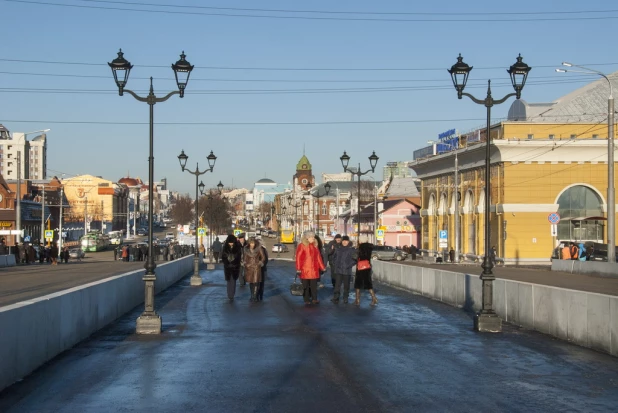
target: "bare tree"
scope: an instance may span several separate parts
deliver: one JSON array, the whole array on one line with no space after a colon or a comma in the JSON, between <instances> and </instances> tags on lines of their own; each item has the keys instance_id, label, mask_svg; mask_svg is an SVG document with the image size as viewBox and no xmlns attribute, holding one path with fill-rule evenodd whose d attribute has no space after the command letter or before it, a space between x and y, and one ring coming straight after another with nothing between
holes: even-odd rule
<instances>
[{"instance_id":1,"label":"bare tree","mask_svg":"<svg viewBox=\"0 0 618 413\"><path fill-rule=\"evenodd\" d=\"M194 218L194 202L190 196L187 194L185 195L181 195L175 200L171 206L170 211L170 215L172 220L175 224L179 224L184 225L188 223L193 222Z\"/></svg>"}]
</instances>

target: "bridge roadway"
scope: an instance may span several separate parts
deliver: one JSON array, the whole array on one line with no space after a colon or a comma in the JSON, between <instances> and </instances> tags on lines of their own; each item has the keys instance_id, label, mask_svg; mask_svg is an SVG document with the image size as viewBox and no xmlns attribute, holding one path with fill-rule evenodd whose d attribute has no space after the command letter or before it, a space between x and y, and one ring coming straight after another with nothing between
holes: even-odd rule
<instances>
[{"instance_id":1,"label":"bridge roadway","mask_svg":"<svg viewBox=\"0 0 618 413\"><path fill-rule=\"evenodd\" d=\"M265 298L263 303L248 303L248 287L239 288L236 301L229 303L221 269L202 273L205 285L191 288L188 277L156 297L156 307L164 322L161 336L139 336L134 334L135 320L142 310L141 306L45 365L28 377L0 393L0 411L9 413L42 411L69 412L397 412L449 411L456 412L611 412L618 406L618 359L539 334L506 325L502 334L482 334L472 331L472 314L389 286L375 285L380 303L372 309L368 295L363 295L361 307L330 303L330 284L320 291L322 304L305 308L301 298L289 295L293 272L293 263L271 260Z\"/></svg>"}]
</instances>

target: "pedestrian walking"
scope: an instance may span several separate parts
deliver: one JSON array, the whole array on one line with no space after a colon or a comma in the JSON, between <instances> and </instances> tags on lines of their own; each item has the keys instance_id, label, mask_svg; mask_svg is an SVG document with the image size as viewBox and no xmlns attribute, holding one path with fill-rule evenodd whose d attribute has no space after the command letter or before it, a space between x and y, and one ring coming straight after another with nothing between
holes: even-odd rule
<instances>
[{"instance_id":1,"label":"pedestrian walking","mask_svg":"<svg viewBox=\"0 0 618 413\"><path fill-rule=\"evenodd\" d=\"M64 246L66 247L63 247L63 259L65 264L68 264L69 256L70 255L68 247Z\"/></svg>"},{"instance_id":2,"label":"pedestrian walking","mask_svg":"<svg viewBox=\"0 0 618 413\"><path fill-rule=\"evenodd\" d=\"M244 269L245 281L250 284L250 301L253 302L258 301L257 296L259 284L262 279L262 268L264 265L265 258L262 251L263 251L258 240L254 237L250 237L242 255L242 266Z\"/></svg>"},{"instance_id":3,"label":"pedestrian walking","mask_svg":"<svg viewBox=\"0 0 618 413\"><path fill-rule=\"evenodd\" d=\"M306 231L303 235L296 253L296 271L303 284L304 294L303 294L305 305L315 304L319 304L318 291L318 281L320 277L320 271L324 271L326 268L323 262L321 253L318 249L314 231Z\"/></svg>"},{"instance_id":4,"label":"pedestrian walking","mask_svg":"<svg viewBox=\"0 0 618 413\"><path fill-rule=\"evenodd\" d=\"M57 265L57 259L59 255L59 252L57 244L54 242L50 250L51 260L51 265Z\"/></svg>"},{"instance_id":5,"label":"pedestrian walking","mask_svg":"<svg viewBox=\"0 0 618 413\"><path fill-rule=\"evenodd\" d=\"M371 306L375 306L378 302L375 293L373 289L372 278L371 257L373 246L371 243L360 243L358 250L358 257L356 273L354 287L356 296L355 305L360 306L360 290L368 290L372 298Z\"/></svg>"},{"instance_id":6,"label":"pedestrian walking","mask_svg":"<svg viewBox=\"0 0 618 413\"><path fill-rule=\"evenodd\" d=\"M244 252L244 248L246 243L245 237L245 233L240 233L236 241L240 244L241 254L245 253ZM243 288L246 284L245 276L244 272L244 268L240 268L239 280L240 278L239 285ZM242 261L242 256L241 258L241 263Z\"/></svg>"},{"instance_id":7,"label":"pedestrian walking","mask_svg":"<svg viewBox=\"0 0 618 413\"><path fill-rule=\"evenodd\" d=\"M261 268L261 275L262 277L258 287L258 292L257 297L258 301L263 301L265 283L267 272L267 266L269 259L267 248L263 245L265 244L260 243L260 246L264 255L264 264Z\"/></svg>"},{"instance_id":8,"label":"pedestrian walking","mask_svg":"<svg viewBox=\"0 0 618 413\"><path fill-rule=\"evenodd\" d=\"M116 262L118 258L118 249L122 247L119 246L113 249L114 261L115 262Z\"/></svg>"},{"instance_id":9,"label":"pedestrian walking","mask_svg":"<svg viewBox=\"0 0 618 413\"><path fill-rule=\"evenodd\" d=\"M341 247L337 248L333 256L333 261L334 265L331 269L335 274L336 283L335 284L333 298L330 300L337 305L339 302L341 286L343 285L344 290L343 295L343 303L347 305L350 291L350 279L352 275L352 269L357 263L355 250L350 244L349 236L345 235L342 239Z\"/></svg>"},{"instance_id":10,"label":"pedestrian walking","mask_svg":"<svg viewBox=\"0 0 618 413\"><path fill-rule=\"evenodd\" d=\"M211 246L211 250L213 251L214 261L216 263L218 263L219 259L223 246L218 237L217 236L214 242L213 242Z\"/></svg>"},{"instance_id":11,"label":"pedestrian walking","mask_svg":"<svg viewBox=\"0 0 618 413\"><path fill-rule=\"evenodd\" d=\"M224 275L227 285L227 294L230 301L234 300L236 288L236 282L239 277L240 266L242 257L242 249L240 243L238 243L234 235L228 235L228 236L222 250L222 261L224 268Z\"/></svg>"},{"instance_id":12,"label":"pedestrian walking","mask_svg":"<svg viewBox=\"0 0 618 413\"><path fill-rule=\"evenodd\" d=\"M334 289L335 285L335 275L333 269L334 265L333 258L334 251L341 246L342 238L341 234L336 234L334 239L327 244L326 250L328 262L330 268L331 278L331 282Z\"/></svg>"}]
</instances>

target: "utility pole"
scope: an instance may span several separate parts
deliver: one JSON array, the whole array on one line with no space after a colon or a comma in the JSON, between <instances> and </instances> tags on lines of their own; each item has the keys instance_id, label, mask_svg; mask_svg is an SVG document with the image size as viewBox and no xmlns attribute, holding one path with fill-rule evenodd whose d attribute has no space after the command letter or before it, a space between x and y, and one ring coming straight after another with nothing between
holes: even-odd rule
<instances>
[{"instance_id":1,"label":"utility pole","mask_svg":"<svg viewBox=\"0 0 618 413\"><path fill-rule=\"evenodd\" d=\"M85 199L84 210L84 237L87 233L87 212L88 198L86 195Z\"/></svg>"},{"instance_id":2,"label":"utility pole","mask_svg":"<svg viewBox=\"0 0 618 413\"><path fill-rule=\"evenodd\" d=\"M104 202L105 201L101 200L101 234L104 234L105 232L104 215Z\"/></svg>"},{"instance_id":3,"label":"utility pole","mask_svg":"<svg viewBox=\"0 0 618 413\"><path fill-rule=\"evenodd\" d=\"M40 245L43 245L45 240L44 236L45 232L45 185L43 184L42 194L41 205L41 216Z\"/></svg>"},{"instance_id":4,"label":"utility pole","mask_svg":"<svg viewBox=\"0 0 618 413\"><path fill-rule=\"evenodd\" d=\"M377 243L377 186L374 186L374 215L373 236L373 242L375 246Z\"/></svg>"},{"instance_id":5,"label":"utility pole","mask_svg":"<svg viewBox=\"0 0 618 413\"><path fill-rule=\"evenodd\" d=\"M460 201L458 167L458 158L459 140L456 148L455 149L455 160L454 183L454 201L455 206L454 215L454 240L455 244L454 249L454 262L459 264L460 258L460 226L459 207Z\"/></svg>"},{"instance_id":6,"label":"utility pole","mask_svg":"<svg viewBox=\"0 0 618 413\"><path fill-rule=\"evenodd\" d=\"M16 229L21 232L21 171L21 151L17 150L17 185L16 198L17 196L16 205ZM21 240L21 233L17 233L15 239L18 244Z\"/></svg>"},{"instance_id":7,"label":"utility pole","mask_svg":"<svg viewBox=\"0 0 618 413\"><path fill-rule=\"evenodd\" d=\"M63 234L62 228L63 216L63 186L61 186L60 193L60 206L59 227L59 250L62 251L63 242L63 238L62 234Z\"/></svg>"}]
</instances>

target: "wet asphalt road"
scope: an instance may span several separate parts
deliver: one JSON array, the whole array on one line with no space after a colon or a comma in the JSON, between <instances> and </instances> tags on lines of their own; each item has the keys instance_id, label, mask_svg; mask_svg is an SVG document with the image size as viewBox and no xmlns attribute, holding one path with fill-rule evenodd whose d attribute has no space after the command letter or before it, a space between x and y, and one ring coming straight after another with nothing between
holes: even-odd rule
<instances>
[{"instance_id":1,"label":"wet asphalt road","mask_svg":"<svg viewBox=\"0 0 618 413\"><path fill-rule=\"evenodd\" d=\"M288 290L293 272L291 263L271 261L264 303L248 303L248 288L241 288L233 304L227 301L222 271L201 273L206 283L201 287L190 287L188 277L157 297L157 310L164 320L162 336L136 336L133 332L139 308L39 369L31 376L0 393L0 412L388 412L528 412L615 411L618 404L618 359L507 325L501 334L481 334L473 332L471 314L407 292L377 285L379 305L371 309L368 296L364 294L361 307L329 303L331 288L322 289L321 305L305 308L301 298L291 296Z\"/></svg>"}]
</instances>

